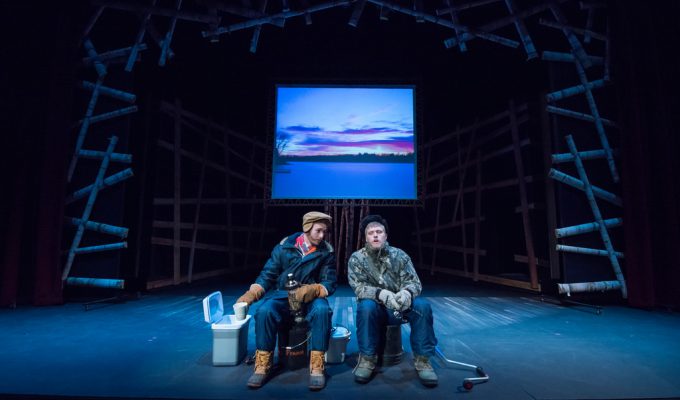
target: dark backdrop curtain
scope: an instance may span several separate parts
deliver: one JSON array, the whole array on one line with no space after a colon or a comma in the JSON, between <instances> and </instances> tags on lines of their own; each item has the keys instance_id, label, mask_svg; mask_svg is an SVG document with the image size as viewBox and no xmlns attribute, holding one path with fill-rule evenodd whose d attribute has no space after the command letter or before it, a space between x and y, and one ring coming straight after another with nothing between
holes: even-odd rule
<instances>
[{"instance_id":1,"label":"dark backdrop curtain","mask_svg":"<svg viewBox=\"0 0 680 400\"><path fill-rule=\"evenodd\" d=\"M0 85L2 99L0 117L0 175L2 191L0 200L0 306L12 306L22 303L41 305L58 304L62 302L60 245L66 168L71 147L72 99L75 88L74 74L78 29L74 21L74 10L83 4L79 2L2 2L0 9L4 29L0 57L3 61Z\"/></svg>"},{"instance_id":2,"label":"dark backdrop curtain","mask_svg":"<svg viewBox=\"0 0 680 400\"><path fill-rule=\"evenodd\" d=\"M612 1L612 48L614 80L618 93L622 142L622 189L624 198L625 260L629 290L629 304L638 307L680 307L680 125L678 116L680 112L680 55L680 25L677 18L680 13L680 1Z\"/></svg>"}]
</instances>

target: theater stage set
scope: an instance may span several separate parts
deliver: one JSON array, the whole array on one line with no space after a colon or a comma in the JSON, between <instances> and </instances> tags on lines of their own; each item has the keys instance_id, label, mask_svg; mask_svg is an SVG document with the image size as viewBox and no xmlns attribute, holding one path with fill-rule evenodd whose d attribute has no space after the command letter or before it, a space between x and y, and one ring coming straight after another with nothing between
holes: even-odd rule
<instances>
[{"instance_id":1,"label":"theater stage set","mask_svg":"<svg viewBox=\"0 0 680 400\"><path fill-rule=\"evenodd\" d=\"M345 399L349 398L516 399L680 399L680 172L678 131L679 3L658 1L418 0L86 0L70 2L4 2L0 7L7 33L3 51L0 178L3 183L0 224L0 399ZM205 296L221 291L225 312L256 278L274 246L285 236L300 230L302 215L314 209L334 217L326 238L335 250L338 289L329 299L335 326L349 331L344 359L326 365L327 386L318 392L308 390L308 369L277 366L275 375L259 390L247 389L256 339L253 320L228 344L246 349L233 365L214 365L213 332L202 311ZM358 223L368 214L381 214L390 224L388 242L410 254L432 308L439 353L431 360L440 378L437 388L421 386L414 368L408 323L397 329L403 352L397 364L382 366L369 384L354 383L352 371L358 356L355 315L357 300L347 282L347 258L363 245Z\"/></svg>"}]
</instances>

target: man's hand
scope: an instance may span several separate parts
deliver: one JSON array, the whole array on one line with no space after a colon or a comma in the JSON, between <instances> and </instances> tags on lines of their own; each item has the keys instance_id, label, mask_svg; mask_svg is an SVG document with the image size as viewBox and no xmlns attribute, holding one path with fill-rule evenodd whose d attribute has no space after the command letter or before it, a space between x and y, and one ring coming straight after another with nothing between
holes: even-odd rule
<instances>
[{"instance_id":1,"label":"man's hand","mask_svg":"<svg viewBox=\"0 0 680 400\"><path fill-rule=\"evenodd\" d=\"M252 284L249 289L249 290L245 292L242 296L238 298L236 302L246 302L249 306L253 303L259 300L263 296L265 292L263 287L258 284Z\"/></svg>"},{"instance_id":2,"label":"man's hand","mask_svg":"<svg viewBox=\"0 0 680 400\"><path fill-rule=\"evenodd\" d=\"M399 304L399 308L397 310L401 312L402 311L408 310L411 306L412 302L412 297L411 293L407 290L403 289L401 290L395 294L395 299L398 304Z\"/></svg>"},{"instance_id":3,"label":"man's hand","mask_svg":"<svg viewBox=\"0 0 680 400\"><path fill-rule=\"evenodd\" d=\"M384 304L387 308L395 310L399 310L400 304L396 300L396 295L392 292L386 289L382 289L379 294L378 298L380 302Z\"/></svg>"},{"instance_id":4,"label":"man's hand","mask_svg":"<svg viewBox=\"0 0 680 400\"><path fill-rule=\"evenodd\" d=\"M324 298L328 296L328 291L323 285L319 284L307 284L301 286L295 290L295 300L303 302L308 303L319 297Z\"/></svg>"}]
</instances>

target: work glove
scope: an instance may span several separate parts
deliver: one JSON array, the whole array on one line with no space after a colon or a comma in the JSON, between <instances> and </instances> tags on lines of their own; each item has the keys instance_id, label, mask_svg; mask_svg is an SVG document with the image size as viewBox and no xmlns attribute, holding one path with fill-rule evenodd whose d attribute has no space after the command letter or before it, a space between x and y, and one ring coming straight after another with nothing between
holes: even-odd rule
<instances>
[{"instance_id":1,"label":"work glove","mask_svg":"<svg viewBox=\"0 0 680 400\"><path fill-rule=\"evenodd\" d=\"M412 301L412 295L408 290L404 289L401 290L395 294L395 299L396 301L400 306L397 310L401 312L407 310L411 307Z\"/></svg>"},{"instance_id":2,"label":"work glove","mask_svg":"<svg viewBox=\"0 0 680 400\"><path fill-rule=\"evenodd\" d=\"M265 292L264 288L260 285L255 283L256 284L251 284L249 290L245 292L242 296L238 298L236 302L246 302L249 306L253 303L261 299Z\"/></svg>"},{"instance_id":3,"label":"work glove","mask_svg":"<svg viewBox=\"0 0 680 400\"><path fill-rule=\"evenodd\" d=\"M296 289L294 293L294 297L296 301L299 301L304 303L308 303L319 297L324 298L328 296L328 291L323 285L319 284L305 284Z\"/></svg>"},{"instance_id":4,"label":"work glove","mask_svg":"<svg viewBox=\"0 0 680 400\"><path fill-rule=\"evenodd\" d=\"M382 289L378 295L378 300L388 308L395 310L399 310L400 304L396 300L396 294L386 289Z\"/></svg>"}]
</instances>

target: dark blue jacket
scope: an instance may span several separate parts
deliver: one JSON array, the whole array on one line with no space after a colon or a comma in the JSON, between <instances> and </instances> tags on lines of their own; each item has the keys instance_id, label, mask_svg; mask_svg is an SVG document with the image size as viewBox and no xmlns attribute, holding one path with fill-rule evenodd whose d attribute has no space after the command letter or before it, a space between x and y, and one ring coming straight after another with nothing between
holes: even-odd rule
<instances>
[{"instance_id":1,"label":"dark blue jacket","mask_svg":"<svg viewBox=\"0 0 680 400\"><path fill-rule=\"evenodd\" d=\"M327 290L329 296L333 294L337 286L335 254L331 245L323 240L315 252L303 257L301 253L295 246L295 240L303 233L296 233L285 238L273 249L270 257L255 282L263 287L267 293L276 290L273 295L277 297L283 297L287 296L285 289L288 274L292 273L295 280L303 284L321 283Z\"/></svg>"}]
</instances>

